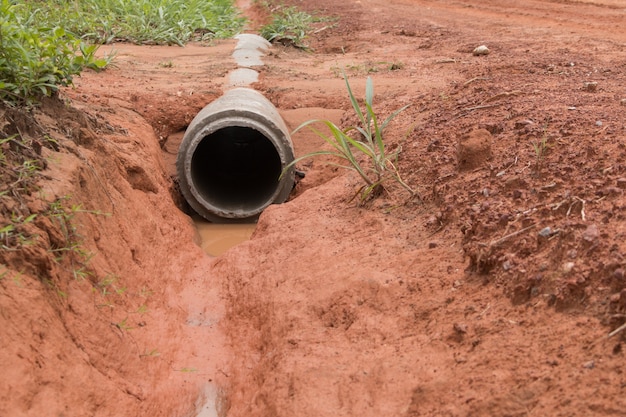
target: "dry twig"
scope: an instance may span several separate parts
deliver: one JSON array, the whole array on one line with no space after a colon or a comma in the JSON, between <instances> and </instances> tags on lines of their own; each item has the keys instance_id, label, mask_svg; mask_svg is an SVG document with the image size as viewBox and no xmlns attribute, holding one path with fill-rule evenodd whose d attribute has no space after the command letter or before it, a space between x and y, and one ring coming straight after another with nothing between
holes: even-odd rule
<instances>
[{"instance_id":1,"label":"dry twig","mask_svg":"<svg viewBox=\"0 0 626 417\"><path fill-rule=\"evenodd\" d=\"M608 334L607 338L610 338L616 335L622 331L626 329L626 322L619 327Z\"/></svg>"}]
</instances>

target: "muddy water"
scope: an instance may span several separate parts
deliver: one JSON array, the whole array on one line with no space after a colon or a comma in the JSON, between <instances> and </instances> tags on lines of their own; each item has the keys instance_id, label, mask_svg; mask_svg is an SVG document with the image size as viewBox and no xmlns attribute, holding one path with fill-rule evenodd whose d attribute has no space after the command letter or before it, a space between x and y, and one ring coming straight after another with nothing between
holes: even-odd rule
<instances>
[{"instance_id":1,"label":"muddy water","mask_svg":"<svg viewBox=\"0 0 626 417\"><path fill-rule=\"evenodd\" d=\"M218 256L231 248L244 241L248 240L254 231L256 224L218 224L209 222L198 216L194 216L193 218L200 240L200 244L203 250L208 254L212 256Z\"/></svg>"}]
</instances>

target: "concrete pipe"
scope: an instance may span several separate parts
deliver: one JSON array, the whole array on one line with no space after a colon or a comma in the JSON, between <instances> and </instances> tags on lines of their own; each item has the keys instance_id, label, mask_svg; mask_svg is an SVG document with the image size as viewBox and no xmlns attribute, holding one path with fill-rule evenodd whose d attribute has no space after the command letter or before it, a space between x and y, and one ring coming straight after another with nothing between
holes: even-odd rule
<instances>
[{"instance_id":1,"label":"concrete pipe","mask_svg":"<svg viewBox=\"0 0 626 417\"><path fill-rule=\"evenodd\" d=\"M235 88L202 109L192 121L185 133L177 155L177 169L181 191L186 200L197 213L212 222L230 222L255 220L268 205L286 201L294 185L294 171L293 166L281 179L280 174L287 165L294 160L294 152L288 129L273 104L257 91L247 88Z\"/></svg>"}]
</instances>

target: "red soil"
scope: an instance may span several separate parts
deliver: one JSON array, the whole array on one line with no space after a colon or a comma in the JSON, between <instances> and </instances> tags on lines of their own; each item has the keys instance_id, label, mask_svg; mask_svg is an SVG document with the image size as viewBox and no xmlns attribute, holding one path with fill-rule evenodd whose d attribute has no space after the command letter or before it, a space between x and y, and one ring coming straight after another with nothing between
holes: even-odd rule
<instances>
[{"instance_id":1,"label":"red soil","mask_svg":"<svg viewBox=\"0 0 626 417\"><path fill-rule=\"evenodd\" d=\"M357 1L291 0L297 7L340 20L318 22L307 52L277 45L266 58L256 88L272 100L292 129L310 118L328 118L347 125L355 122L340 71L344 68L360 98L368 75L375 81L375 110L382 115L409 104L385 132L390 148L401 146L400 173L422 198L409 201L404 191L390 187L389 193L360 207L351 199L360 185L357 176L313 158L300 166L307 173L289 202L265 210L252 238L215 259L205 256L194 241L194 230L174 185L172 134L184 129L200 108L221 94L228 72L236 66L230 57L234 40L182 48L118 45L117 67L100 74L85 73L63 96L71 107L49 102L36 112L38 122L62 145L58 152L43 150L49 161L42 188L45 201L67 196L86 211L73 214L83 248L93 253L85 280L70 278L77 265L67 260L56 262L44 248L64 239L59 227L41 218L32 227L38 243L17 255L3 250L0 307L1 344L0 415L186 416L195 414L216 389L221 413L228 416L583 416L626 415L623 332L607 337L626 320L625 122L626 96L626 10L622 1L473 1L363 0ZM320 147L321 141L308 133L293 137L298 155ZM37 200L3 204L3 211L40 212L45 204ZM489 55L473 56L478 45L488 46Z\"/></svg>"}]
</instances>

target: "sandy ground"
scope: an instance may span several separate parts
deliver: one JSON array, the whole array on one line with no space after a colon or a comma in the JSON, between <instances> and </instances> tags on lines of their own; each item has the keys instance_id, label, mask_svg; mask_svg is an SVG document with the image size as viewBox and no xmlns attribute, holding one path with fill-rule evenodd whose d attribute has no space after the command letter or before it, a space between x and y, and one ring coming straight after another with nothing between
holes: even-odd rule
<instances>
[{"instance_id":1,"label":"sandy ground","mask_svg":"<svg viewBox=\"0 0 626 417\"><path fill-rule=\"evenodd\" d=\"M375 81L375 108L382 116L409 104L385 131L390 148L402 147L398 163L404 180L422 196L412 199L392 184L388 193L362 206L351 199L360 186L358 176L315 158L298 166L306 173L289 202L266 209L251 238L214 259L201 251L192 222L175 185L176 138L203 106L221 95L232 68L233 40L177 47L115 45L117 67L100 74L86 73L62 95L68 106L49 103L36 112L37 119L62 145L58 151L43 150L49 161L41 194L46 202L70 195L69 203L82 205L71 213L81 237L81 247L94 254L87 264L72 256L58 261L42 247L64 244L60 226L35 221L37 244L19 252L2 251L0 362L0 416L194 416L216 407L223 416L626 416L623 331L607 337L626 321L625 245L626 133L626 4L622 1L474 1L362 0L358 1L292 0L299 8L338 19L318 22L307 51L276 45L266 57L255 87L273 101L292 130L306 119L327 118L345 125L355 123L341 73L344 69L360 98L368 75ZM37 200L3 204L3 214L41 212L46 206ZM292 136L299 155L324 146L313 134ZM241 2L254 30L265 17L248 2ZM81 279L71 278L82 264L88 273ZM489 55L472 54L480 44L489 48Z\"/></svg>"}]
</instances>

